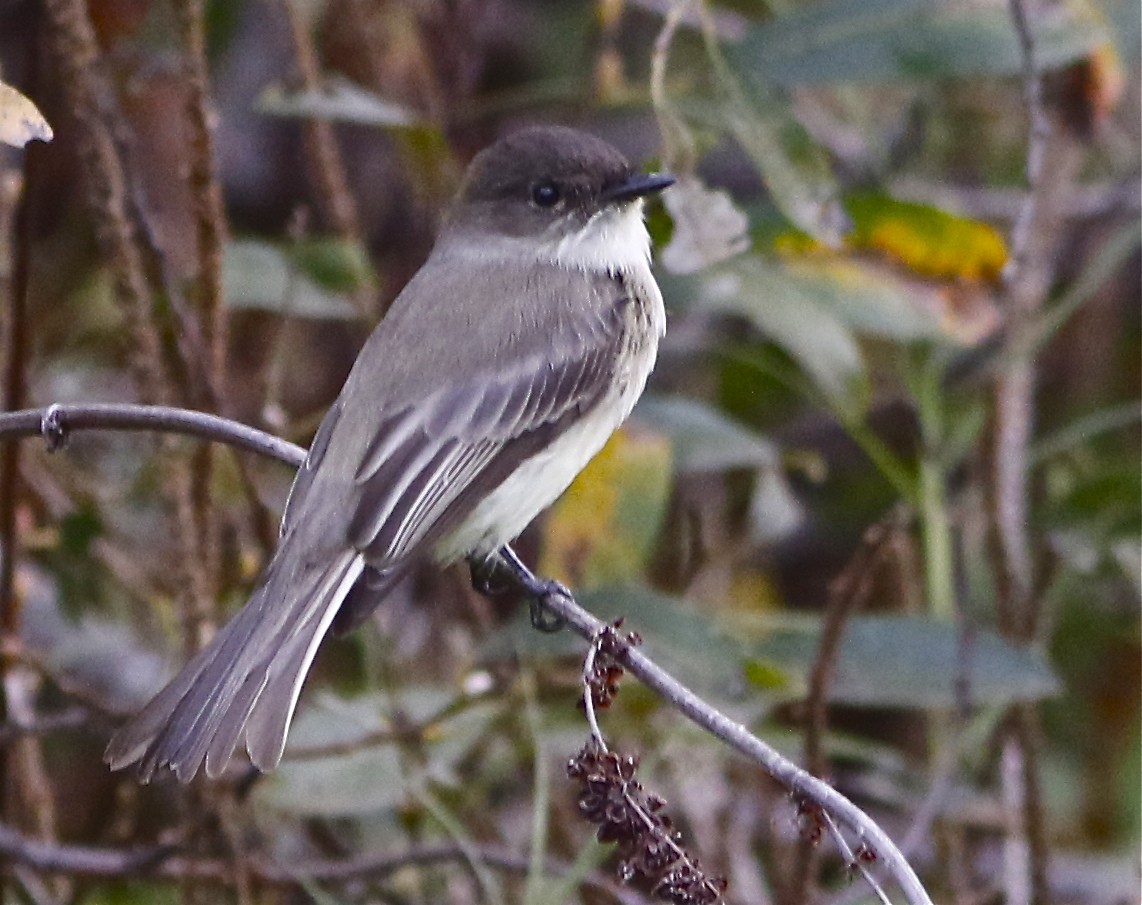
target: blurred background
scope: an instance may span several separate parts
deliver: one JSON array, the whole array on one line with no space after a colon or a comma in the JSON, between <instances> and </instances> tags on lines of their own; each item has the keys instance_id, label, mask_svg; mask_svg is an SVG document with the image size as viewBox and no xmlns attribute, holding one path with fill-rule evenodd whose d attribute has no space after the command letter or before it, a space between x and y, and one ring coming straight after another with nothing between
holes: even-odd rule
<instances>
[{"instance_id":1,"label":"blurred background","mask_svg":"<svg viewBox=\"0 0 1142 905\"><path fill-rule=\"evenodd\" d=\"M1139 6L1125 0L784 0L766 3L695 0L0 0L0 134L7 142L38 106L55 139L0 150L0 377L6 410L82 401L160 403L216 412L306 445L369 331L428 253L439 218L472 154L517 125L549 121L588 129L679 182L647 211L670 327L650 389L629 423L556 506L518 541L523 558L574 588L585 605L644 637L644 651L717 706L865 807L904 848L936 901L963 903L1137 903L1142 789L1140 726L1140 211ZM280 769L263 777L236 763L219 783L138 785L100 761L108 737L246 597L273 548L291 469L255 455L170 435L75 431L55 454L36 441L0 445L0 630L2 637L0 880L4 902L650 903L654 876L623 885L611 847L596 842L564 767L588 736L578 701L583 643L534 633L520 601L476 595L464 567L413 575L357 634L323 645ZM727 903L871 902L858 866L832 842L820 816L628 678L600 725L613 747L641 757L640 782L662 796L690 854L728 881Z\"/></svg>"}]
</instances>

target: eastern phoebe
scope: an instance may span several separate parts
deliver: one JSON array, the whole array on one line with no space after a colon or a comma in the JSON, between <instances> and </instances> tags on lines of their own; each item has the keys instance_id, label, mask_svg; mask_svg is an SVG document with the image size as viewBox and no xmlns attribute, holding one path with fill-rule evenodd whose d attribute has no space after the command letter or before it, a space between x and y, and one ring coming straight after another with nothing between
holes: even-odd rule
<instances>
[{"instance_id":1,"label":"eastern phoebe","mask_svg":"<svg viewBox=\"0 0 1142 905\"><path fill-rule=\"evenodd\" d=\"M484 560L510 541L560 495L631 411L652 369L665 324L663 300L650 269L650 242L643 220L643 197L671 185L670 177L635 172L619 151L596 137L564 127L534 127L507 136L474 157L429 257L370 336L318 431L286 503L277 550L248 603L110 743L104 757L113 770L135 763L142 782L164 767L188 782L203 764L209 777L221 774L240 740L260 771L276 767L306 674L326 632L358 626L411 565L428 557L441 563Z\"/></svg>"}]
</instances>

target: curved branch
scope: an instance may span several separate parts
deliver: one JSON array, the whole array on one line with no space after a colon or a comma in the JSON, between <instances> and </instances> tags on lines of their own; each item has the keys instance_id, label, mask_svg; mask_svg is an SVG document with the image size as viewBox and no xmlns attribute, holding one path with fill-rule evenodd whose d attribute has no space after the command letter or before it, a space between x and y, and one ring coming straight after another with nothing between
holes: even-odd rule
<instances>
[{"instance_id":1,"label":"curved branch","mask_svg":"<svg viewBox=\"0 0 1142 905\"><path fill-rule=\"evenodd\" d=\"M760 765L798 800L819 806L857 834L861 841L874 850L879 863L897 882L911 905L934 905L918 877L891 838L864 812L831 786L794 764L738 723L703 700L637 649L627 645L615 658L643 683L693 722L732 748ZM512 575L526 594L541 599L543 606L586 639L593 641L608 625L580 606L564 587L538 578L517 558L510 547L505 547L497 554L504 573Z\"/></svg>"},{"instance_id":2,"label":"curved branch","mask_svg":"<svg viewBox=\"0 0 1142 905\"><path fill-rule=\"evenodd\" d=\"M151 431L182 434L219 442L258 453L298 468L304 461L306 452L302 447L268 433L222 417L175 407L129 404L83 404L54 404L42 409L32 409L0 413L0 440L42 436L53 451L66 443L71 432L81 430Z\"/></svg>"},{"instance_id":3,"label":"curved branch","mask_svg":"<svg viewBox=\"0 0 1142 905\"><path fill-rule=\"evenodd\" d=\"M797 798L813 802L858 834L876 853L879 862L896 881L911 905L934 905L918 877L891 838L864 812L831 786L794 764L753 734L743 725L734 721L700 698L647 657L629 646L618 660L645 685L657 693L688 718L737 751L759 764ZM593 637L605 625L569 596L550 606L584 637Z\"/></svg>"},{"instance_id":4,"label":"curved branch","mask_svg":"<svg viewBox=\"0 0 1142 905\"><path fill-rule=\"evenodd\" d=\"M879 864L896 880L910 905L933 905L916 874L888 835L866 814L835 789L794 764L736 722L707 703L639 651L628 646L616 657L631 673L689 719L766 770L798 800L816 804L857 834L860 840L875 851ZM280 438L221 417L169 407L133 405L84 405L54 405L44 409L0 414L0 438L42 435L53 449L65 441L70 431L87 429L150 430L182 433L245 448L298 467L304 460L305 450ZM543 605L589 642L607 625L579 605L566 589L538 579L507 546L498 554L502 565L526 593L541 598ZM0 852L12 847L12 831L0 826ZM116 856L145 859L146 855L119 852ZM152 850L149 857L162 859L163 853ZM321 878L312 871L307 876Z\"/></svg>"}]
</instances>

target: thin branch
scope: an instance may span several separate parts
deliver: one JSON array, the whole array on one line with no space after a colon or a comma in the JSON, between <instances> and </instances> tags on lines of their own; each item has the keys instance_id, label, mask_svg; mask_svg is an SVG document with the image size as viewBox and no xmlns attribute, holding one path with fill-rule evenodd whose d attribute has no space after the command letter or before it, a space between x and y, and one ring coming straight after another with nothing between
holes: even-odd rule
<instances>
[{"instance_id":1,"label":"thin branch","mask_svg":"<svg viewBox=\"0 0 1142 905\"><path fill-rule=\"evenodd\" d=\"M616 659L645 685L696 724L727 745L760 765L796 798L814 803L864 839L913 905L933 905L920 881L895 844L875 822L839 792L794 764L738 723L706 702L639 651L627 645L616 655ZM512 575L525 593L539 595L545 608L586 640L591 641L606 627L605 623L580 606L566 589L539 579L519 561L509 546L498 553L499 563L505 572Z\"/></svg>"},{"instance_id":2,"label":"thin branch","mask_svg":"<svg viewBox=\"0 0 1142 905\"><path fill-rule=\"evenodd\" d=\"M1029 508L1029 449L1034 433L1036 379L1035 347L1025 347L1028 332L1032 331L1055 274L1059 239L1068 197L1084 156L1081 143L1065 134L1052 111L1047 108L1042 86L1043 74L1030 22L1037 4L1026 0L1010 0L1010 12L1023 57L1023 87L1029 124L1026 168L1027 190L1011 233L1009 261L1003 272L1003 293L1007 319L1005 365L997 377L995 389L990 498L993 526L993 550L999 582L999 620L1008 637L1020 644L1034 639L1039 622L1036 601L1037 559Z\"/></svg>"},{"instance_id":3,"label":"thin branch","mask_svg":"<svg viewBox=\"0 0 1142 905\"><path fill-rule=\"evenodd\" d=\"M927 180L912 176L901 176L888 180L886 188L893 197L931 205L990 222L1015 222L1023 212L1027 189L1005 186L971 186L943 180ZM1084 182L1073 187L1065 204L1060 207L1059 216L1066 221L1136 219L1142 210L1142 186L1136 176L1126 176L1111 180Z\"/></svg>"},{"instance_id":4,"label":"thin branch","mask_svg":"<svg viewBox=\"0 0 1142 905\"><path fill-rule=\"evenodd\" d=\"M88 6L83 0L47 0L44 4L58 72L76 127L73 141L78 151L98 243L114 279L116 299L124 313L131 344L132 372L138 394L146 401L165 404L215 397L208 370L196 375L193 364L202 359L200 319L191 316L181 301L181 290L151 224L146 194L131 152L133 133L127 126L119 106L116 88L107 72ZM200 453L198 464L165 448L161 460L164 494L174 510L173 528L178 541L182 573L179 587L185 637L189 652L198 649L216 597L211 517L203 504L210 482L209 455ZM159 286L165 291L172 309L180 314L176 331L158 302Z\"/></svg>"},{"instance_id":5,"label":"thin branch","mask_svg":"<svg viewBox=\"0 0 1142 905\"><path fill-rule=\"evenodd\" d=\"M1029 123L1026 169L1027 195L1012 229L1010 258L1002 278L1009 325L1005 332L1009 360L996 378L989 494L992 550L996 562L998 619L1005 635L1016 643L1030 644L1042 628L1037 548L1031 526L1029 481L1037 376L1034 349L1020 349L1053 281L1065 199L1082 163L1081 143L1065 135L1056 116L1045 103L1041 65L1032 30L1032 16L1042 4L1028 0L1009 0L1011 17L1022 54L1024 95ZM1014 728L1004 735L1000 781L1008 826L1004 842L1004 891L1009 905L1033 905L1047 901L1045 883L1047 850L1039 776L1038 752L1031 733L1023 730L1033 718L1030 706L1017 705L1010 715Z\"/></svg>"},{"instance_id":6,"label":"thin branch","mask_svg":"<svg viewBox=\"0 0 1142 905\"><path fill-rule=\"evenodd\" d=\"M14 585L17 538L15 519L19 465L18 448L5 449L0 465L0 580L0 728L13 724L30 724L35 720L34 705L39 679L35 672L19 665L9 654L9 649L21 634L21 602ZM38 737L33 733L22 733L14 736L0 751L0 820L6 818L10 809L24 825L32 827L44 841L55 839L57 830L57 814ZM12 297L8 353L8 369L4 389L4 404L13 406L21 404L25 389L27 298L30 231L29 226L30 192L34 181L29 179L20 202L16 232L16 261L11 290ZM26 882L26 892L36 900L42 897ZM33 157L29 155L26 175L30 175ZM0 902L6 899L0 886ZM46 896L53 891L46 888L41 891Z\"/></svg>"},{"instance_id":7,"label":"thin branch","mask_svg":"<svg viewBox=\"0 0 1142 905\"><path fill-rule=\"evenodd\" d=\"M1005 272L1005 279L1009 286L1021 277L1027 266L1027 256L1031 252L1033 227L1041 204L1041 187L1046 174L1044 166L1046 147L1054 131L1043 102L1043 89L1038 57L1024 0L1009 0L1009 8L1021 51L1024 94L1030 124L1026 168L1026 175L1029 189L1012 231L1010 259Z\"/></svg>"},{"instance_id":8,"label":"thin branch","mask_svg":"<svg viewBox=\"0 0 1142 905\"><path fill-rule=\"evenodd\" d=\"M906 516L904 507L899 507L866 530L856 551L842 570L830 583L824 621L820 639L810 675L805 705L806 715L803 751L806 768L814 775L824 778L827 768L823 745L828 726L828 697L845 632L850 618L869 596L878 565ZM806 838L798 848L796 867L797 894L802 902L809 900L816 847Z\"/></svg>"},{"instance_id":9,"label":"thin branch","mask_svg":"<svg viewBox=\"0 0 1142 905\"><path fill-rule=\"evenodd\" d=\"M83 729L90 725L91 719L87 711L79 707L72 707L60 712L38 717L33 720L9 721L0 725L0 748L21 737L47 735L69 730Z\"/></svg>"},{"instance_id":10,"label":"thin branch","mask_svg":"<svg viewBox=\"0 0 1142 905\"><path fill-rule=\"evenodd\" d=\"M85 430L148 431L182 434L219 442L270 457L296 468L304 462L306 452L302 447L262 431L220 416L173 407L126 404L54 404L44 408L0 413L0 439L42 436L50 449L56 449L66 443L72 432Z\"/></svg>"},{"instance_id":11,"label":"thin branch","mask_svg":"<svg viewBox=\"0 0 1142 905\"><path fill-rule=\"evenodd\" d=\"M5 409L15 409L25 404L26 386L26 355L29 348L27 298L31 241L29 223L31 196L35 180L36 161L42 152L37 143L25 152L25 171L22 189L14 207L10 207L7 199L0 199L0 216L6 221L0 225L0 236L11 235L13 266L7 292L9 303L0 341L0 353L5 364L0 402ZM5 449L0 457L0 638L16 634L19 624L19 605L14 590L14 567L17 545L16 526L19 474L18 448ZM4 719L3 706L0 702L0 719Z\"/></svg>"},{"instance_id":12,"label":"thin branch","mask_svg":"<svg viewBox=\"0 0 1142 905\"><path fill-rule=\"evenodd\" d=\"M666 75L670 49L677 31L694 0L676 0L666 14L661 28L654 42L649 83L650 94L662 138L664 166L673 173L691 173L696 165L696 152L693 139L683 119L669 99L666 83Z\"/></svg>"},{"instance_id":13,"label":"thin branch","mask_svg":"<svg viewBox=\"0 0 1142 905\"><path fill-rule=\"evenodd\" d=\"M188 181L194 215L198 263L193 301L201 339L199 369L201 382L211 389L209 407L218 408L224 398L226 353L226 310L223 304L222 269L222 246L226 222L221 191L215 175L213 139L210 126L204 0L182 0L177 7L183 46L188 94L184 112L190 130ZM214 482L215 462L212 447L205 446L195 452L189 463L189 494L197 537L194 542L202 554L196 577L204 592L195 596L196 606L188 609L188 653L194 653L204 626L215 622L220 570L220 530L218 510L211 504L210 489Z\"/></svg>"},{"instance_id":14,"label":"thin branch","mask_svg":"<svg viewBox=\"0 0 1142 905\"><path fill-rule=\"evenodd\" d=\"M12 248L0 248L0 256L7 255L11 260L10 278L5 285L9 301L7 318L0 318L0 357L5 363L1 403L6 410L25 405L30 327L28 291L31 268L32 214L42 175L44 149L38 141L24 151L24 173L19 189L0 199L0 239ZM21 595L17 594L15 566L20 541L17 523L20 482L20 451L14 447L0 451L0 644L5 646L20 635L22 611ZM16 751L0 749L0 820L6 819L19 788ZM0 723L6 723L18 713L17 702L10 699L12 691L9 681L12 665L7 657L0 657ZM43 28L38 16L29 50L30 71L39 73ZM0 886L0 904L7 900Z\"/></svg>"},{"instance_id":15,"label":"thin branch","mask_svg":"<svg viewBox=\"0 0 1142 905\"><path fill-rule=\"evenodd\" d=\"M145 274L145 266L130 215L129 181L110 125L111 87L102 69L95 31L83 0L46 0L44 5L58 69L70 109L79 126L73 139L80 155L89 204L94 214L98 241L114 277L116 294L133 341L132 356L133 374L140 394L155 401L166 401L171 391L158 332L152 319L153 293Z\"/></svg>"},{"instance_id":16,"label":"thin branch","mask_svg":"<svg viewBox=\"0 0 1142 905\"><path fill-rule=\"evenodd\" d=\"M129 849L120 849L43 843L30 839L8 826L0 823L0 856L41 873L55 873L106 879L127 878L137 881L144 876L164 880L180 880L188 877L227 886L233 885L232 865L227 860L212 858L188 858L179 854L176 845L160 845ZM387 876L410 866L462 861L474 855L481 864L507 872L522 874L528 870L528 858L501 847L489 846L462 847L454 844L423 845L400 853L369 854L347 859L314 859L287 864L280 863L263 856L249 859L250 874L262 882L289 887L303 880L336 884ZM580 882L583 888L601 891L627 905L644 905L648 900L633 891L620 888L600 877L587 877ZM553 877L572 872L574 866L548 859L544 869Z\"/></svg>"},{"instance_id":17,"label":"thin branch","mask_svg":"<svg viewBox=\"0 0 1142 905\"><path fill-rule=\"evenodd\" d=\"M932 905L931 899L895 844L878 825L838 791L795 765L725 714L712 707L637 650L625 644L615 658L638 679L693 722L762 767L797 798L815 803L867 842L886 871L897 881L911 905ZM305 452L294 444L220 417L170 408L122 405L51 406L47 409L0 414L0 437L44 435L57 446L70 432L79 429L166 430L224 442L260 453L299 467ZM522 564L508 546L499 552L501 565L531 594L540 587L544 606L590 643L607 625L577 604L572 595L561 587L540 581ZM5 841L0 834L0 852Z\"/></svg>"},{"instance_id":18,"label":"thin branch","mask_svg":"<svg viewBox=\"0 0 1142 905\"><path fill-rule=\"evenodd\" d=\"M607 752L608 748L600 728L597 718L594 701L595 661L600 649L601 635L596 635L591 641L583 663L581 680L584 687L582 699L585 714L592 739L602 752Z\"/></svg>"},{"instance_id":19,"label":"thin branch","mask_svg":"<svg viewBox=\"0 0 1142 905\"><path fill-rule=\"evenodd\" d=\"M303 127L306 151L317 188L315 196L325 227L349 243L360 243L363 233L357 203L349 186L349 182L333 123L315 118L304 122ZM283 0L279 5L289 27L296 62L302 85L309 91L320 92L323 87L321 69L308 24L293 3ZM353 299L361 308L363 314L369 314L366 298L360 293L353 293Z\"/></svg>"},{"instance_id":20,"label":"thin branch","mask_svg":"<svg viewBox=\"0 0 1142 905\"><path fill-rule=\"evenodd\" d=\"M216 394L222 396L225 377L225 309L222 303L222 248L225 231L225 214L221 191L215 176L214 151L209 109L208 72L204 23L204 0L182 0L178 6L190 95L186 108L191 134L191 161L188 179L193 198L198 250L198 302L204 343L210 361L202 363Z\"/></svg>"}]
</instances>

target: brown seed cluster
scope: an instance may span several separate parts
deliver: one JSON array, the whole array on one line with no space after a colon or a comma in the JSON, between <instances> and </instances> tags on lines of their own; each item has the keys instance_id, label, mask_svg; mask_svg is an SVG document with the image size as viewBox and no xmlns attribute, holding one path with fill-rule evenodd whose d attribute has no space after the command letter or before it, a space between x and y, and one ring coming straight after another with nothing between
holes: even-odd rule
<instances>
[{"instance_id":1,"label":"brown seed cluster","mask_svg":"<svg viewBox=\"0 0 1142 905\"><path fill-rule=\"evenodd\" d=\"M599 633L594 642L595 652L590 671L583 677L590 690L592 706L597 710L606 709L612 704L619 691L619 682L625 672L616 659L624 649L640 645L642 640L637 633L629 632L624 636L618 635L623 621L619 619L612 625L608 625ZM580 701L580 708L585 706L584 702Z\"/></svg>"},{"instance_id":2,"label":"brown seed cluster","mask_svg":"<svg viewBox=\"0 0 1142 905\"><path fill-rule=\"evenodd\" d=\"M623 881L647 890L658 899L678 905L717 905L727 885L721 877L709 878L703 874L699 862L683 849L669 817L662 813L666 799L645 790L635 777L640 762L636 756L609 751L594 722L594 711L608 708L618 693L623 670L618 661L624 651L641 643L641 638L632 632L620 636L621 620L605 627L596 637L584 671L585 693L579 704L587 712L593 728L591 738L567 764L568 776L580 783L579 807L585 818L598 826L596 835L600 842L616 844L619 859L618 872Z\"/></svg>"},{"instance_id":3,"label":"brown seed cluster","mask_svg":"<svg viewBox=\"0 0 1142 905\"><path fill-rule=\"evenodd\" d=\"M679 905L716 905L726 887L726 881L719 877L706 877L697 859L687 854L680 844L680 835L662 810L666 803L660 796L646 791L635 778L639 762L637 757L605 750L592 738L567 765L568 775L580 783L579 807L586 819L598 825L597 836L600 842L616 844L620 860L617 872L623 880L649 890L656 898Z\"/></svg>"}]
</instances>

